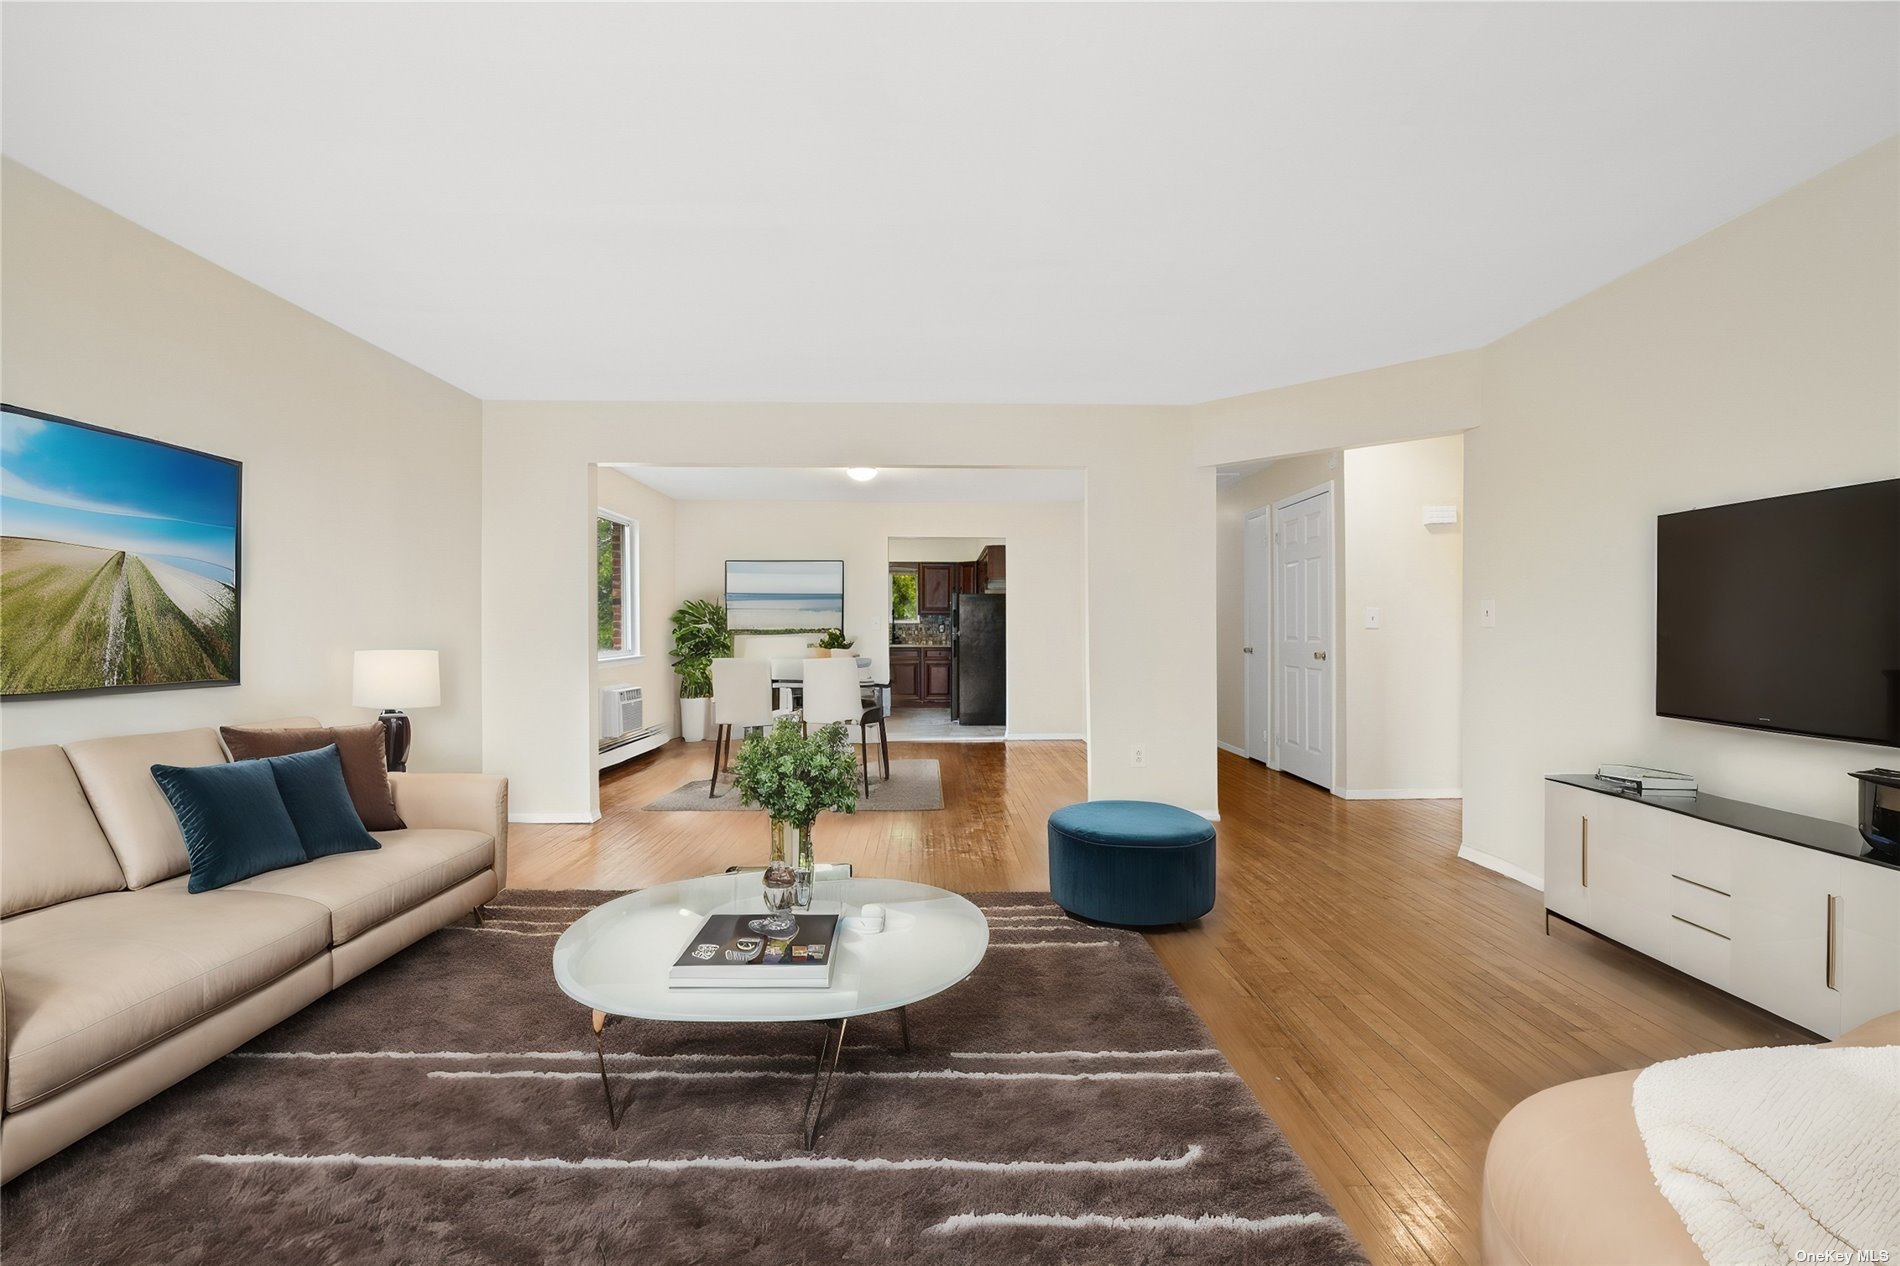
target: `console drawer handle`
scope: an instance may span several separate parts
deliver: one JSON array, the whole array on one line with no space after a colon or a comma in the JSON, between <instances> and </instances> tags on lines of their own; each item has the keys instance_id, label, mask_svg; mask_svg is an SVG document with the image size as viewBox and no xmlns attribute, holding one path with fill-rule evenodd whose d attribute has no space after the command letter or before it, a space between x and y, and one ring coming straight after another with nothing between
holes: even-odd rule
<instances>
[{"instance_id":1,"label":"console drawer handle","mask_svg":"<svg viewBox=\"0 0 1900 1266\"><path fill-rule=\"evenodd\" d=\"M1732 894L1672 872L1672 878L1693 886L1716 894L1724 897L1728 897Z\"/></svg>"},{"instance_id":2,"label":"console drawer handle","mask_svg":"<svg viewBox=\"0 0 1900 1266\"><path fill-rule=\"evenodd\" d=\"M1731 937L1678 915L1671 914L1671 918L1724 940L1731 940Z\"/></svg>"}]
</instances>

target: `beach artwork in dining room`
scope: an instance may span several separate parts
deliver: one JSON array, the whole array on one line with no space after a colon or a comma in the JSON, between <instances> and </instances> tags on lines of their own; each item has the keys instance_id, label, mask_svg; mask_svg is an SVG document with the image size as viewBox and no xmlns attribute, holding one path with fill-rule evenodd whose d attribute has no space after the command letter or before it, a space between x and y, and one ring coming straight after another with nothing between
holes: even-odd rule
<instances>
[{"instance_id":1,"label":"beach artwork in dining room","mask_svg":"<svg viewBox=\"0 0 1900 1266\"><path fill-rule=\"evenodd\" d=\"M759 561L728 561L726 565L726 603L729 629L735 633L764 634L803 634L843 628L844 563L840 560L814 561Z\"/></svg>"}]
</instances>

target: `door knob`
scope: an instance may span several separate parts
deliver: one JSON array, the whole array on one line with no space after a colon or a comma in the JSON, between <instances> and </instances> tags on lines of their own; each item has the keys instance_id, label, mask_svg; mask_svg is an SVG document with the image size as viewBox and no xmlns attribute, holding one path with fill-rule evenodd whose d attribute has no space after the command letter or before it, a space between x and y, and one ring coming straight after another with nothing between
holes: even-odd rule
<instances>
[{"instance_id":1,"label":"door knob","mask_svg":"<svg viewBox=\"0 0 1900 1266\"><path fill-rule=\"evenodd\" d=\"M1323 650L1313 651L1313 658L1317 660L1327 660L1327 652Z\"/></svg>"}]
</instances>

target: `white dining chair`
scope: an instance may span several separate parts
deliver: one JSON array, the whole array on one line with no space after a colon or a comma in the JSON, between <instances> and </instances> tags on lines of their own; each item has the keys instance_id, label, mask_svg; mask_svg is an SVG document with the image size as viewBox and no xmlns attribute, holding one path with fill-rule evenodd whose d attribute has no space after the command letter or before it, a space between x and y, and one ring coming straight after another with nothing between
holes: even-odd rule
<instances>
[{"instance_id":1,"label":"white dining chair","mask_svg":"<svg viewBox=\"0 0 1900 1266\"><path fill-rule=\"evenodd\" d=\"M884 714L881 706L866 703L859 664L854 658L833 658L808 660L804 665L802 718L807 727L837 722L858 726L865 795L871 795L868 729L875 724L884 736ZM884 753L883 778L889 781L888 740L882 740L880 750Z\"/></svg>"},{"instance_id":2,"label":"white dining chair","mask_svg":"<svg viewBox=\"0 0 1900 1266\"><path fill-rule=\"evenodd\" d=\"M712 774L709 789L709 798L717 798L719 774L730 758L732 733L737 728L743 740L745 731L770 726L779 714L774 712L771 661L763 659L717 658L712 661L713 715L716 726Z\"/></svg>"}]
</instances>

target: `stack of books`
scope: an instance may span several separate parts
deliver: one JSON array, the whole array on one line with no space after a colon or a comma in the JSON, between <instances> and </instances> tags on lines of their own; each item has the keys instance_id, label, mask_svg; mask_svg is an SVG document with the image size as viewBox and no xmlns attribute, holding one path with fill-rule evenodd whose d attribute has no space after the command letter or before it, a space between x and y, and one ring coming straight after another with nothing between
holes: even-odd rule
<instances>
[{"instance_id":1,"label":"stack of books","mask_svg":"<svg viewBox=\"0 0 1900 1266\"><path fill-rule=\"evenodd\" d=\"M1697 791L1697 781L1687 774L1638 766L1617 764L1603 764L1599 768L1595 778L1624 790L1644 794L1673 794L1694 796Z\"/></svg>"},{"instance_id":2,"label":"stack of books","mask_svg":"<svg viewBox=\"0 0 1900 1266\"><path fill-rule=\"evenodd\" d=\"M839 915L831 913L798 912L795 931L774 934L764 911L754 913L712 916L706 920L668 971L669 988L771 989L776 988L823 989L829 987L836 958Z\"/></svg>"}]
</instances>

